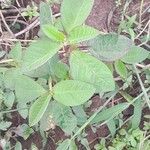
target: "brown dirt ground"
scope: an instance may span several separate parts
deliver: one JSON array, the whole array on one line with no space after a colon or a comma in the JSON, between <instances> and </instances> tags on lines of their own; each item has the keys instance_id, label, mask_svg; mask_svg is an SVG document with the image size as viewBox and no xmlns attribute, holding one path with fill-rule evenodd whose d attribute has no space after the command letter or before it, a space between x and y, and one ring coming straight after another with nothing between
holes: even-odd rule
<instances>
[{"instance_id":1,"label":"brown dirt ground","mask_svg":"<svg viewBox=\"0 0 150 150\"><path fill-rule=\"evenodd\" d=\"M95 0L95 3L92 11L90 15L87 20L87 24L88 24L100 30L104 31L108 31L107 20L108 20L108 16L113 9L115 8L114 1L115 0Z\"/></svg>"}]
</instances>

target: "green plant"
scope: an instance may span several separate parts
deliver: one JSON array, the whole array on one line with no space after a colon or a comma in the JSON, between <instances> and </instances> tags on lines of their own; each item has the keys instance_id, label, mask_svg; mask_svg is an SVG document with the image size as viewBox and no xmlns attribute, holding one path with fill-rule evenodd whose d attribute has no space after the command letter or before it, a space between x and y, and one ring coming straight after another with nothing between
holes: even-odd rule
<instances>
[{"instance_id":1,"label":"green plant","mask_svg":"<svg viewBox=\"0 0 150 150\"><path fill-rule=\"evenodd\" d=\"M124 129L119 130L119 131L116 135L116 137L112 139L112 143L111 141L110 143L106 145L106 140L102 139L99 145L98 143L95 147L96 150L123 150L125 149L130 150L134 150L141 149L148 150L150 148L150 144L148 139L148 135L144 133L146 132L144 131L143 131L137 128L138 129L131 129L127 130L123 128Z\"/></svg>"},{"instance_id":2,"label":"green plant","mask_svg":"<svg viewBox=\"0 0 150 150\"><path fill-rule=\"evenodd\" d=\"M115 121L120 113L131 105L134 105L134 116L138 115L138 119L133 116L133 127L137 128L141 120L141 102L144 100L149 107L148 97L147 93L150 89L144 87L140 80L139 73L142 70L137 70L135 64L142 62L149 56L149 52L143 48L135 45L132 40L124 36L113 33L105 34L85 24L84 23L92 8L94 1L92 0L76 0L76 4L73 0L63 0L61 7L61 18L57 19L52 15L52 12L47 5L48 4L42 2L40 6L40 38L32 42L27 48L23 48L20 42L16 43L14 47L6 57L8 59L0 60L0 94L0 104L1 110L0 114L2 121L4 117L9 118L8 113L12 111L13 104L16 104L16 109L23 118L28 118L30 127L35 126L40 128L41 132L47 131L55 128L56 125L60 127L66 134L71 136L71 138L65 140L58 146L57 150L61 149L65 150L70 149L77 149L74 141L85 128L88 124L101 125L106 123L112 135L114 136L117 125ZM116 72L125 84L131 74L136 74L141 85L142 91L137 97L132 97L121 93L113 77L113 72ZM103 106L97 109L92 116L87 119L87 117L82 106L88 102L94 94L99 94L103 98L107 97L108 99ZM118 92L122 94L126 100L127 102L108 108L106 108L107 104L111 101ZM2 130L6 130L12 125L8 122L2 122ZM81 112L83 116L77 115L76 109ZM65 52L65 56L61 59L59 57L63 52ZM33 12L27 16L33 17L34 13ZM112 66L111 70L108 66L109 62ZM90 54L87 53L83 50L88 50ZM107 92L109 96L105 96Z\"/></svg>"},{"instance_id":3,"label":"green plant","mask_svg":"<svg viewBox=\"0 0 150 150\"><path fill-rule=\"evenodd\" d=\"M38 10L38 7L33 3L32 2L32 6L28 5L25 11L24 11L20 14L25 17L29 17L29 20L33 18L31 17L35 17L39 16L39 14L37 10Z\"/></svg>"}]
</instances>

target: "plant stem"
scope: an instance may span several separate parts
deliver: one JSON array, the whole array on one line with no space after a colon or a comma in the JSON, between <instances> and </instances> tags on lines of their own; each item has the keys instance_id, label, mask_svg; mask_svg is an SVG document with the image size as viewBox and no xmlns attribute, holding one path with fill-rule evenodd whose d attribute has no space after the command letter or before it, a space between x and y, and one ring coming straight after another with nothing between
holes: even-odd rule
<instances>
[{"instance_id":1,"label":"plant stem","mask_svg":"<svg viewBox=\"0 0 150 150\"><path fill-rule=\"evenodd\" d=\"M134 68L138 79L142 90L144 94L146 102L147 102L149 109L150 107L150 100L147 93L142 81L139 74L137 69L135 65L133 65Z\"/></svg>"}]
</instances>

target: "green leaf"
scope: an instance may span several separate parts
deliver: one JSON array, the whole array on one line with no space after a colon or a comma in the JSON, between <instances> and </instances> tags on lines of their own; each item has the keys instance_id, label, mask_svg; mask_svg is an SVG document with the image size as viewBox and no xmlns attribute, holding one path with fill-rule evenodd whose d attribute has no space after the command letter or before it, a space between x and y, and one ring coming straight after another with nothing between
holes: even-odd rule
<instances>
[{"instance_id":1,"label":"green leaf","mask_svg":"<svg viewBox=\"0 0 150 150\"><path fill-rule=\"evenodd\" d=\"M71 135L74 130L77 126L77 119L76 117L72 112L71 108L63 105L62 104L55 101L53 102L51 102L49 107L47 108L49 108L48 112L49 110L49 115L51 115L56 125L60 127L65 133L65 134L70 135Z\"/></svg>"},{"instance_id":2,"label":"green leaf","mask_svg":"<svg viewBox=\"0 0 150 150\"><path fill-rule=\"evenodd\" d=\"M51 95L45 95L43 96L42 96L35 101L32 105L29 111L29 124L30 126L34 126L35 124L39 122L43 115L46 110L46 109L48 106L49 102L51 99Z\"/></svg>"},{"instance_id":3,"label":"green leaf","mask_svg":"<svg viewBox=\"0 0 150 150\"><path fill-rule=\"evenodd\" d=\"M15 146L14 150L22 150L22 146L20 142L17 142Z\"/></svg>"},{"instance_id":4,"label":"green leaf","mask_svg":"<svg viewBox=\"0 0 150 150\"><path fill-rule=\"evenodd\" d=\"M22 131L21 135L19 136L23 137L24 140L27 140L30 135L35 131L26 124L22 124L21 126L20 124L20 127Z\"/></svg>"},{"instance_id":5,"label":"green leaf","mask_svg":"<svg viewBox=\"0 0 150 150\"><path fill-rule=\"evenodd\" d=\"M74 141L69 140L71 139L67 139L65 140L61 143L59 145L56 150L77 150L77 147Z\"/></svg>"},{"instance_id":6,"label":"green leaf","mask_svg":"<svg viewBox=\"0 0 150 150\"><path fill-rule=\"evenodd\" d=\"M127 77L128 72L126 67L124 63L121 61L119 60L114 63L116 72L123 78L126 79Z\"/></svg>"},{"instance_id":7,"label":"green leaf","mask_svg":"<svg viewBox=\"0 0 150 150\"><path fill-rule=\"evenodd\" d=\"M150 53L143 48L141 47L136 46L132 46L129 51L125 56L123 56L121 60L126 63L132 64L141 62L145 60L147 58Z\"/></svg>"},{"instance_id":8,"label":"green leaf","mask_svg":"<svg viewBox=\"0 0 150 150\"><path fill-rule=\"evenodd\" d=\"M112 33L104 35L100 35L93 39L88 41L88 46L90 46L90 52L97 58L101 60L108 61L114 61L119 59L123 56L128 52L130 48L133 44L132 40L131 40L126 37L122 35L119 35Z\"/></svg>"},{"instance_id":9,"label":"green leaf","mask_svg":"<svg viewBox=\"0 0 150 150\"><path fill-rule=\"evenodd\" d=\"M82 25L85 21L86 19L89 15L94 3L94 0L63 0L62 6L61 9L61 13L62 23L66 31L67 32L69 33L74 27Z\"/></svg>"},{"instance_id":10,"label":"green leaf","mask_svg":"<svg viewBox=\"0 0 150 150\"><path fill-rule=\"evenodd\" d=\"M139 127L141 121L142 111L142 106L141 99L139 99L133 104L134 108L134 112L132 120L132 128L135 129Z\"/></svg>"},{"instance_id":11,"label":"green leaf","mask_svg":"<svg viewBox=\"0 0 150 150\"><path fill-rule=\"evenodd\" d=\"M30 44L32 45L30 45L25 53L24 57L23 58L23 65L22 70L26 72L33 70L41 66L46 63L49 59L53 57L61 47L61 45L57 43L54 43L47 39L40 39L37 41Z\"/></svg>"},{"instance_id":12,"label":"green leaf","mask_svg":"<svg viewBox=\"0 0 150 150\"><path fill-rule=\"evenodd\" d=\"M78 149L76 144L75 141L71 141L69 148L69 150L77 150Z\"/></svg>"},{"instance_id":13,"label":"green leaf","mask_svg":"<svg viewBox=\"0 0 150 150\"><path fill-rule=\"evenodd\" d=\"M13 92L14 91L8 91L10 92L5 92L4 96L5 94L5 98L4 103L8 108L11 108L12 107L15 100L15 96Z\"/></svg>"},{"instance_id":14,"label":"green leaf","mask_svg":"<svg viewBox=\"0 0 150 150\"><path fill-rule=\"evenodd\" d=\"M67 106L73 106L80 105L84 103L91 98L91 97L94 93L95 92L95 88L91 85L87 83L81 81L71 80L64 80L66 81L62 81L56 84L53 89L54 95L53 94L54 99L63 104Z\"/></svg>"},{"instance_id":15,"label":"green leaf","mask_svg":"<svg viewBox=\"0 0 150 150\"><path fill-rule=\"evenodd\" d=\"M20 102L26 102L26 103L31 101L44 94L45 92L46 94L46 90L36 82L30 78L26 76L25 76L21 75L23 76L18 76L18 77L15 82L16 82L15 87L15 91L17 99Z\"/></svg>"},{"instance_id":16,"label":"green leaf","mask_svg":"<svg viewBox=\"0 0 150 150\"><path fill-rule=\"evenodd\" d=\"M128 105L128 103L122 103L117 105L116 105L110 108L106 109L101 112L99 112L95 118L90 122L93 123L98 123L104 121L105 121L111 118L112 119L114 119L110 117L114 117L120 114Z\"/></svg>"},{"instance_id":17,"label":"green leaf","mask_svg":"<svg viewBox=\"0 0 150 150\"><path fill-rule=\"evenodd\" d=\"M93 57L88 54L79 51L75 51L71 54L70 63L70 69L71 75L73 79L83 81L91 84L94 85L98 92L106 92L111 91L115 89L115 85L113 77L111 72L106 65L102 62Z\"/></svg>"},{"instance_id":18,"label":"green leaf","mask_svg":"<svg viewBox=\"0 0 150 150\"><path fill-rule=\"evenodd\" d=\"M9 54L9 57L13 59L17 62L20 62L22 58L22 50L21 43L19 42L17 43L16 44L12 49Z\"/></svg>"},{"instance_id":19,"label":"green leaf","mask_svg":"<svg viewBox=\"0 0 150 150\"><path fill-rule=\"evenodd\" d=\"M0 67L0 73L4 73L9 70L7 69L9 68L2 67Z\"/></svg>"},{"instance_id":20,"label":"green leaf","mask_svg":"<svg viewBox=\"0 0 150 150\"><path fill-rule=\"evenodd\" d=\"M8 127L9 128L10 127L12 123L10 122L1 121L0 124L0 130L6 131Z\"/></svg>"},{"instance_id":21,"label":"green leaf","mask_svg":"<svg viewBox=\"0 0 150 150\"><path fill-rule=\"evenodd\" d=\"M4 83L6 89L7 88L11 90L14 90L15 89L16 79L16 78L20 77L21 73L20 69L12 68L8 69L6 72L5 70L4 77L4 81L3 79Z\"/></svg>"},{"instance_id":22,"label":"green leaf","mask_svg":"<svg viewBox=\"0 0 150 150\"><path fill-rule=\"evenodd\" d=\"M87 120L87 116L85 111L84 110L83 106L82 105L78 106L72 107L72 109L74 113L77 118L78 125L83 125Z\"/></svg>"},{"instance_id":23,"label":"green leaf","mask_svg":"<svg viewBox=\"0 0 150 150\"><path fill-rule=\"evenodd\" d=\"M58 63L59 59L58 53L57 55L56 53L53 57L44 64L36 69L25 73L25 75L35 78L45 77L48 76L53 75L53 70L54 66Z\"/></svg>"},{"instance_id":24,"label":"green leaf","mask_svg":"<svg viewBox=\"0 0 150 150\"><path fill-rule=\"evenodd\" d=\"M23 119L26 119L28 115L28 110L26 102L18 102L17 107L19 113ZM24 108L24 109L20 109L20 108ZM25 108L26 108L27 109L25 109Z\"/></svg>"},{"instance_id":25,"label":"green leaf","mask_svg":"<svg viewBox=\"0 0 150 150\"><path fill-rule=\"evenodd\" d=\"M66 64L59 62L58 62L51 68L54 74L57 78L62 79L62 80L67 78L69 74L68 71L69 73L69 68Z\"/></svg>"},{"instance_id":26,"label":"green leaf","mask_svg":"<svg viewBox=\"0 0 150 150\"><path fill-rule=\"evenodd\" d=\"M46 36L52 40L59 42L63 42L65 40L65 36L62 32L58 31L58 29L52 25L50 25L46 24L48 25L43 25L42 28L42 30Z\"/></svg>"},{"instance_id":27,"label":"green leaf","mask_svg":"<svg viewBox=\"0 0 150 150\"><path fill-rule=\"evenodd\" d=\"M56 125L60 127L65 133L65 134L70 135L71 135L74 130L77 126L77 119L76 117L72 112L71 108L63 105L62 104L55 101L52 101L47 108L47 109L44 114L40 122L40 128L45 131L46 131L50 129Z\"/></svg>"},{"instance_id":28,"label":"green leaf","mask_svg":"<svg viewBox=\"0 0 150 150\"><path fill-rule=\"evenodd\" d=\"M97 30L89 26L83 25L85 26L80 26L76 27L72 30L70 32L68 37L68 41L71 43L77 43L88 40L92 39L98 35L99 34L101 33Z\"/></svg>"},{"instance_id":29,"label":"green leaf","mask_svg":"<svg viewBox=\"0 0 150 150\"><path fill-rule=\"evenodd\" d=\"M56 150L68 150L70 145L71 141L70 139L67 139L65 140L61 143L59 145Z\"/></svg>"},{"instance_id":30,"label":"green leaf","mask_svg":"<svg viewBox=\"0 0 150 150\"><path fill-rule=\"evenodd\" d=\"M116 132L117 129L116 126L114 119L109 120L107 123L106 123L112 136L114 136Z\"/></svg>"},{"instance_id":31,"label":"green leaf","mask_svg":"<svg viewBox=\"0 0 150 150\"><path fill-rule=\"evenodd\" d=\"M52 24L53 20L52 22L52 12L51 8L48 4L41 1L40 6L40 24L42 28L42 25L48 24Z\"/></svg>"}]
</instances>

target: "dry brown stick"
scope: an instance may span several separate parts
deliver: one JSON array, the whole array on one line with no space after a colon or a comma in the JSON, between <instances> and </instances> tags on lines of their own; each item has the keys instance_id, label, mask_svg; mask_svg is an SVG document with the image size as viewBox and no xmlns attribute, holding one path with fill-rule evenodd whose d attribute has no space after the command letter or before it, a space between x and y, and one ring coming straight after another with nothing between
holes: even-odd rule
<instances>
[{"instance_id":1,"label":"dry brown stick","mask_svg":"<svg viewBox=\"0 0 150 150\"><path fill-rule=\"evenodd\" d=\"M40 24L38 19L35 20L35 21L31 23L31 24L21 31L15 34L15 37L19 37L18 36L23 34L30 30L31 29L39 25Z\"/></svg>"},{"instance_id":2,"label":"dry brown stick","mask_svg":"<svg viewBox=\"0 0 150 150\"><path fill-rule=\"evenodd\" d=\"M15 37L15 36L11 30L10 29L6 22L4 17L0 9L0 15L2 20L4 24L7 29L7 30L11 35L14 39Z\"/></svg>"},{"instance_id":3,"label":"dry brown stick","mask_svg":"<svg viewBox=\"0 0 150 150\"><path fill-rule=\"evenodd\" d=\"M135 38L136 39L140 37L140 36L146 29L149 25L150 23L150 19L142 30Z\"/></svg>"},{"instance_id":4,"label":"dry brown stick","mask_svg":"<svg viewBox=\"0 0 150 150\"><path fill-rule=\"evenodd\" d=\"M18 19L14 22L18 22L18 23L26 25L26 26L29 25L29 24L22 20L18 20ZM13 22L14 20L15 19L8 18L4 19L9 22Z\"/></svg>"},{"instance_id":5,"label":"dry brown stick","mask_svg":"<svg viewBox=\"0 0 150 150\"><path fill-rule=\"evenodd\" d=\"M15 13L22 12L26 10L26 8L19 8L17 9L9 9L1 10L2 13L5 14Z\"/></svg>"},{"instance_id":6,"label":"dry brown stick","mask_svg":"<svg viewBox=\"0 0 150 150\"><path fill-rule=\"evenodd\" d=\"M138 64L136 64L136 66L141 68L144 69L149 69L150 68L150 64L146 65Z\"/></svg>"},{"instance_id":7,"label":"dry brown stick","mask_svg":"<svg viewBox=\"0 0 150 150\"><path fill-rule=\"evenodd\" d=\"M25 42L35 42L37 40L30 40L18 39L10 39L6 38L8 39L0 39L0 42L7 41L14 42L18 41Z\"/></svg>"},{"instance_id":8,"label":"dry brown stick","mask_svg":"<svg viewBox=\"0 0 150 150\"><path fill-rule=\"evenodd\" d=\"M16 37L20 35L25 33L31 29L38 26L39 25L40 25L39 17L35 19L34 22L31 23L31 24L21 31L15 34L15 38ZM56 14L53 16L56 17L60 16L60 13Z\"/></svg>"}]
</instances>

